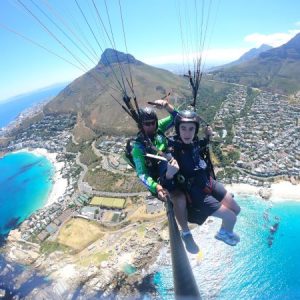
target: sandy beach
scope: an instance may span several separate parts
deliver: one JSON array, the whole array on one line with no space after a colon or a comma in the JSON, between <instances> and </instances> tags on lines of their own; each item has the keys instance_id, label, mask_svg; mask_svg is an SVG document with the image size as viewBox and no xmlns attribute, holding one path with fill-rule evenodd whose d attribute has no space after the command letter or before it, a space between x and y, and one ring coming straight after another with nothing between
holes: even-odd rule
<instances>
[{"instance_id":1,"label":"sandy beach","mask_svg":"<svg viewBox=\"0 0 300 300\"><path fill-rule=\"evenodd\" d=\"M271 191L271 197L268 199L275 202L286 201L292 200L293 201L300 201L300 185L299 183L295 185L288 181L283 181L281 182L272 184L270 189ZM226 185L226 189L231 192L237 195L245 196L250 195L254 195L259 197L259 191L261 187L254 186L247 184L239 184L235 183L230 185Z\"/></svg>"},{"instance_id":2,"label":"sandy beach","mask_svg":"<svg viewBox=\"0 0 300 300\"><path fill-rule=\"evenodd\" d=\"M37 148L35 149L23 149L16 152L20 152L24 151L32 153L35 155L40 156L45 156L53 165L55 169L55 173L54 173L52 189L45 205L46 206L50 205L58 201L59 197L63 196L65 192L68 185L68 183L67 179L61 177L61 171L64 167L64 162L57 162L56 157L57 153L51 153L46 150L46 149L41 148Z\"/></svg>"},{"instance_id":3,"label":"sandy beach","mask_svg":"<svg viewBox=\"0 0 300 300\"><path fill-rule=\"evenodd\" d=\"M240 183L226 184L225 186L228 191L236 195L245 196L249 196L254 195L260 198L259 192L261 189L270 190L271 194L270 198L268 200L276 202L289 201L300 201L300 183L294 184L288 181L283 181L276 183L272 184L270 189L259 187L248 184ZM16 152L24 151L32 153L39 156L41 155L46 157L53 165L55 169L55 174L53 180L53 186L51 192L45 205L46 206L58 201L58 198L63 195L68 185L67 179L61 177L61 171L64 167L64 163L56 160L57 153L49 153L46 149L40 148L34 149L23 149Z\"/></svg>"},{"instance_id":4,"label":"sandy beach","mask_svg":"<svg viewBox=\"0 0 300 300\"><path fill-rule=\"evenodd\" d=\"M293 185L293 184L287 181L282 181L282 182L274 184L271 186L272 194L270 200L275 201L273 202L280 201L289 200L300 201L300 184Z\"/></svg>"}]
</instances>

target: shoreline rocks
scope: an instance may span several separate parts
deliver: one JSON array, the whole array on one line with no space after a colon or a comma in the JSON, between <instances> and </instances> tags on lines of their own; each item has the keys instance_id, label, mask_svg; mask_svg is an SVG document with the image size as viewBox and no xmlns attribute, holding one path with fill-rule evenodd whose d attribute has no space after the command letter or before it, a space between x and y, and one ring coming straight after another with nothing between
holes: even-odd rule
<instances>
[{"instance_id":1,"label":"shoreline rocks","mask_svg":"<svg viewBox=\"0 0 300 300\"><path fill-rule=\"evenodd\" d=\"M259 196L265 200L269 200L272 194L272 193L271 189L264 188L260 188L258 192Z\"/></svg>"},{"instance_id":2,"label":"shoreline rocks","mask_svg":"<svg viewBox=\"0 0 300 300\"><path fill-rule=\"evenodd\" d=\"M132 245L133 248L128 250L133 251L134 260L130 263L137 269L133 274L127 274L121 270L118 264L122 261L118 259L111 263L104 263L92 265L85 267L79 265L76 256L61 252L56 251L47 255L39 253L40 245L27 242L22 240L18 230L12 231L2 249L4 263L0 267L0 282L4 282L0 285L0 289L5 289L6 293L10 292L20 297L24 297L24 289L26 289L28 299L38 299L43 298L53 299L58 298L71 299L73 294L79 295L85 299L98 298L102 295L112 296L117 295L122 299L126 298L135 299L140 299L145 295L150 297L156 293L156 289L151 279L153 276L153 271L152 264L154 264L157 256L164 244L164 241L158 241L156 235L149 239L144 240L144 243L136 244Z\"/></svg>"}]
</instances>

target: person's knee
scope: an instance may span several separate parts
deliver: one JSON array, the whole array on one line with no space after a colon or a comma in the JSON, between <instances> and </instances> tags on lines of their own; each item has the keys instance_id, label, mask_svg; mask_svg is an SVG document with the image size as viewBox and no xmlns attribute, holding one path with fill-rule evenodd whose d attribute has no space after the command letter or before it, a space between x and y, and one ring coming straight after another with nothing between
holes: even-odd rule
<instances>
[{"instance_id":1,"label":"person's knee","mask_svg":"<svg viewBox=\"0 0 300 300\"><path fill-rule=\"evenodd\" d=\"M234 199L231 193L227 193L222 201L222 202L226 207L232 211L233 211L236 216L240 213L241 209L240 207Z\"/></svg>"},{"instance_id":2,"label":"person's knee","mask_svg":"<svg viewBox=\"0 0 300 300\"><path fill-rule=\"evenodd\" d=\"M227 192L224 197L221 201L221 204L226 205L226 206L233 201L233 198L231 194Z\"/></svg>"},{"instance_id":3,"label":"person's knee","mask_svg":"<svg viewBox=\"0 0 300 300\"><path fill-rule=\"evenodd\" d=\"M230 209L234 212L236 216L239 215L239 214L241 210L240 206L238 205L236 201L232 198L230 203L231 203Z\"/></svg>"}]
</instances>

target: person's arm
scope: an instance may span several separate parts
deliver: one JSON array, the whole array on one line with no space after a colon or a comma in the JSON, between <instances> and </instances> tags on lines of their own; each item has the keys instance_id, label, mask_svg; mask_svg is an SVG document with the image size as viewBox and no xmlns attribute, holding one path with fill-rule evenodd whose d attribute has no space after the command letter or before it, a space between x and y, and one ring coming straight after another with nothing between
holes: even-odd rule
<instances>
[{"instance_id":1,"label":"person's arm","mask_svg":"<svg viewBox=\"0 0 300 300\"><path fill-rule=\"evenodd\" d=\"M135 165L137 175L141 181L147 188L151 193L156 194L157 192L157 182L150 176L149 175L148 170L145 163L145 155L143 147L140 143L136 142L135 141L132 151L132 155Z\"/></svg>"},{"instance_id":2,"label":"person's arm","mask_svg":"<svg viewBox=\"0 0 300 300\"><path fill-rule=\"evenodd\" d=\"M213 135L213 132L211 127L210 126L206 126L203 130L203 132L205 136L203 139L199 141L199 143L200 147L204 147L208 145L210 141L210 139Z\"/></svg>"},{"instance_id":3,"label":"person's arm","mask_svg":"<svg viewBox=\"0 0 300 300\"><path fill-rule=\"evenodd\" d=\"M207 139L209 140L213 135L213 131L211 127L212 126L207 125L204 129L204 133L206 138Z\"/></svg>"},{"instance_id":4,"label":"person's arm","mask_svg":"<svg viewBox=\"0 0 300 300\"><path fill-rule=\"evenodd\" d=\"M165 132L169 129L174 126L174 122L175 118L178 113L175 109L168 117L161 119L158 122L158 129L164 133Z\"/></svg>"},{"instance_id":5,"label":"person's arm","mask_svg":"<svg viewBox=\"0 0 300 300\"><path fill-rule=\"evenodd\" d=\"M169 191L170 191L174 190L175 186L175 181L174 177L179 170L179 166L177 162L173 157L168 163L165 171L164 174L161 175L160 182L164 188L165 188Z\"/></svg>"},{"instance_id":6,"label":"person's arm","mask_svg":"<svg viewBox=\"0 0 300 300\"><path fill-rule=\"evenodd\" d=\"M173 104L172 106L167 100L158 99L160 100L155 100L154 102L159 109L162 108L166 109L170 114L172 114L174 110Z\"/></svg>"},{"instance_id":7,"label":"person's arm","mask_svg":"<svg viewBox=\"0 0 300 300\"><path fill-rule=\"evenodd\" d=\"M166 100L158 99L160 100L156 100L152 103L155 103L157 108L161 109L162 108L166 109L170 114L171 115L158 121L158 129L163 132L165 132L173 126L174 126L174 120L176 116L178 113L178 111L174 109L174 107Z\"/></svg>"}]
</instances>

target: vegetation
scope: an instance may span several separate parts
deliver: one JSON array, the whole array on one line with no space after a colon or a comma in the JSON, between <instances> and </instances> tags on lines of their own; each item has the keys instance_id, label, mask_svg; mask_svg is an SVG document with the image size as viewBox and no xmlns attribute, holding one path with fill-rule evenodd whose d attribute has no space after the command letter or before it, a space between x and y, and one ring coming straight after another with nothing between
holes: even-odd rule
<instances>
[{"instance_id":1,"label":"vegetation","mask_svg":"<svg viewBox=\"0 0 300 300\"><path fill-rule=\"evenodd\" d=\"M140 236L144 236L146 231L146 228L145 224L141 224L137 229L137 231Z\"/></svg>"},{"instance_id":2,"label":"vegetation","mask_svg":"<svg viewBox=\"0 0 300 300\"><path fill-rule=\"evenodd\" d=\"M91 254L90 255L83 257L85 258L80 258L79 263L79 265L85 266L94 265L98 265L103 261L108 260L110 254L106 252L97 252L99 253Z\"/></svg>"},{"instance_id":3,"label":"vegetation","mask_svg":"<svg viewBox=\"0 0 300 300\"><path fill-rule=\"evenodd\" d=\"M223 179L230 180L234 177L239 178L240 174L240 172L236 169L228 167L225 167L224 169L220 171L216 174L217 178L221 180Z\"/></svg>"},{"instance_id":4,"label":"vegetation","mask_svg":"<svg viewBox=\"0 0 300 300\"><path fill-rule=\"evenodd\" d=\"M44 115L42 114L44 113L40 113L36 114L32 116L26 117L28 118L23 119L21 124L20 127L21 130L24 131L30 127L31 125L36 123L42 120L43 120Z\"/></svg>"},{"instance_id":5,"label":"vegetation","mask_svg":"<svg viewBox=\"0 0 300 300\"><path fill-rule=\"evenodd\" d=\"M300 35L296 35L291 41L286 44L262 53L257 57L247 62L238 64L234 66L226 67L213 72L213 79L218 80L241 84L265 90L270 90L285 94L294 94L299 91L300 71L299 73L300 68L299 43Z\"/></svg>"},{"instance_id":6,"label":"vegetation","mask_svg":"<svg viewBox=\"0 0 300 300\"><path fill-rule=\"evenodd\" d=\"M211 145L212 143L212 151L214 155L217 159L219 163L220 166L222 167L228 163L225 156L224 156L220 147L220 144L214 143L212 141Z\"/></svg>"},{"instance_id":7,"label":"vegetation","mask_svg":"<svg viewBox=\"0 0 300 300\"><path fill-rule=\"evenodd\" d=\"M212 143L212 149L213 155L217 158L217 162L215 159L213 162L214 164L224 168L231 165L240 159L240 151L236 149L233 149L229 151L222 151L222 145L218 143Z\"/></svg>"},{"instance_id":8,"label":"vegetation","mask_svg":"<svg viewBox=\"0 0 300 300\"><path fill-rule=\"evenodd\" d=\"M222 104L225 99L227 94L231 88L228 84L226 85L219 83L212 83L208 81L203 80L200 87L199 92L196 103L196 109L197 113L201 116L206 123L212 123L213 119L214 119L215 115L220 108ZM187 109L192 100L185 102L181 109Z\"/></svg>"},{"instance_id":9,"label":"vegetation","mask_svg":"<svg viewBox=\"0 0 300 300\"><path fill-rule=\"evenodd\" d=\"M123 209L126 203L126 200L122 198L116 198L102 197L94 196L90 203L92 205L99 206L112 207L116 208Z\"/></svg>"},{"instance_id":10,"label":"vegetation","mask_svg":"<svg viewBox=\"0 0 300 300\"><path fill-rule=\"evenodd\" d=\"M94 163L90 165L88 171L85 176L84 181L88 182L90 186L97 190L103 191L116 192L142 192L147 190L139 181L135 174L131 176L124 176L117 173L113 173L101 168L98 163Z\"/></svg>"},{"instance_id":11,"label":"vegetation","mask_svg":"<svg viewBox=\"0 0 300 300\"><path fill-rule=\"evenodd\" d=\"M77 142L82 143L93 140L96 136L95 132L90 128L85 125L85 122L83 118L82 120L82 113L81 111L78 115L77 122L72 131L74 138Z\"/></svg>"},{"instance_id":12,"label":"vegetation","mask_svg":"<svg viewBox=\"0 0 300 300\"><path fill-rule=\"evenodd\" d=\"M255 101L255 99L257 96L259 92L258 90L248 87L247 90L247 95L245 104L243 108L240 113L240 117L245 117L250 111L252 106Z\"/></svg>"},{"instance_id":13,"label":"vegetation","mask_svg":"<svg viewBox=\"0 0 300 300\"><path fill-rule=\"evenodd\" d=\"M223 120L225 128L227 132L227 134L225 140L225 144L228 145L232 144L232 142L234 135L234 129L233 131L235 120L236 120L235 117L231 116L231 117L226 118Z\"/></svg>"},{"instance_id":14,"label":"vegetation","mask_svg":"<svg viewBox=\"0 0 300 300\"><path fill-rule=\"evenodd\" d=\"M83 144L81 144L75 145L72 141L72 140L71 138L66 146L66 152L71 152L76 154L77 153L80 151Z\"/></svg>"},{"instance_id":15,"label":"vegetation","mask_svg":"<svg viewBox=\"0 0 300 300\"><path fill-rule=\"evenodd\" d=\"M230 151L227 156L230 162L230 163L238 161L240 158L240 153L241 155L240 151L236 150L234 151Z\"/></svg>"},{"instance_id":16,"label":"vegetation","mask_svg":"<svg viewBox=\"0 0 300 300\"><path fill-rule=\"evenodd\" d=\"M90 221L78 218L71 219L65 224L62 227L57 238L57 242L63 245L65 245L74 250L79 251L85 248L90 244L103 236L103 234L100 229L97 223L90 222Z\"/></svg>"},{"instance_id":17,"label":"vegetation","mask_svg":"<svg viewBox=\"0 0 300 300\"><path fill-rule=\"evenodd\" d=\"M84 153L86 149L91 148L91 141L89 142L83 142L76 144L74 144L72 140L71 138L66 146L66 151L69 152L76 154L79 152Z\"/></svg>"},{"instance_id":18,"label":"vegetation","mask_svg":"<svg viewBox=\"0 0 300 300\"><path fill-rule=\"evenodd\" d=\"M41 243L41 245L40 252L44 254L49 254L56 251L68 252L72 249L71 248L65 245L61 244L57 242L49 241L45 241Z\"/></svg>"},{"instance_id":19,"label":"vegetation","mask_svg":"<svg viewBox=\"0 0 300 300\"><path fill-rule=\"evenodd\" d=\"M83 147L83 148L81 152L80 158L80 162L87 166L89 166L93 164L94 163L100 164L102 159L97 156L96 155L93 150L90 144Z\"/></svg>"}]
</instances>

